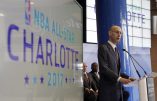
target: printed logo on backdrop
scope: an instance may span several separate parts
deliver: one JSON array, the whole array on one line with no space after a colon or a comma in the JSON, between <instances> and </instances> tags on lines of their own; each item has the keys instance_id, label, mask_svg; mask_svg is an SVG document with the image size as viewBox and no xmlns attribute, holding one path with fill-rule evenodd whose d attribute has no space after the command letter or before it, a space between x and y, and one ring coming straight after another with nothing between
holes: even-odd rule
<instances>
[{"instance_id":1,"label":"printed logo on backdrop","mask_svg":"<svg viewBox=\"0 0 157 101\"><path fill-rule=\"evenodd\" d=\"M76 80L76 76L78 77L81 73L78 69L78 65L76 65L82 61L78 59L80 55L81 57L80 51L83 49L76 49L80 46L77 47L75 46L76 36L75 30L74 32L68 27L58 23L55 19L53 19L48 15L46 15L44 11L35 8L31 8L31 1L29 0L25 0L24 18L24 24L27 25L31 26L31 29L23 28L19 25L15 24L10 24L8 28L7 44L8 46L8 53L10 60L11 60L18 63L18 62L25 63L26 68L30 68L31 68L31 65L27 66L27 64L37 65L41 65L40 68L36 67L38 66L32 67L38 69L44 68L44 73L38 74L33 74L28 72L27 70L23 77L23 81L25 85L37 85L47 84L47 86L59 87L64 85L65 84L69 85L70 84L75 84ZM15 36L19 35L19 31L21 35L20 40L18 41L21 46L19 50L21 50L21 54L18 54L18 53L13 44L14 40L18 40L18 38L15 39ZM37 30L30 30L32 29L36 29L37 28L41 30L42 31L34 32ZM48 69L50 69L51 68L50 72ZM81 46L82 42L80 42ZM66 73L64 72L66 69ZM70 26L73 27L75 26ZM79 25L78 28L80 27ZM74 73L75 70L75 75Z\"/></svg>"},{"instance_id":2,"label":"printed logo on backdrop","mask_svg":"<svg viewBox=\"0 0 157 101\"><path fill-rule=\"evenodd\" d=\"M56 36L57 39L67 41L65 42L71 43L76 42L76 38L75 33L70 30L69 27L75 27L81 29L82 24L74 22L74 20L72 20L68 21L68 25L64 25L59 23L54 19L44 13L45 12L32 7L31 5L31 1L29 0L25 0L25 24L28 25L32 25L33 27L40 28L38 29L49 33L54 36Z\"/></svg>"},{"instance_id":3,"label":"printed logo on backdrop","mask_svg":"<svg viewBox=\"0 0 157 101\"><path fill-rule=\"evenodd\" d=\"M146 19L145 16L146 18L145 14L142 14L142 12L140 12L142 8L137 7L133 6L134 7L131 6L127 6L131 9L127 11L127 17L128 15L127 20L130 22L135 22L145 24L144 20Z\"/></svg>"},{"instance_id":4,"label":"printed logo on backdrop","mask_svg":"<svg viewBox=\"0 0 157 101\"><path fill-rule=\"evenodd\" d=\"M30 25L31 23L31 4L30 0L25 0L25 23L26 25Z\"/></svg>"}]
</instances>

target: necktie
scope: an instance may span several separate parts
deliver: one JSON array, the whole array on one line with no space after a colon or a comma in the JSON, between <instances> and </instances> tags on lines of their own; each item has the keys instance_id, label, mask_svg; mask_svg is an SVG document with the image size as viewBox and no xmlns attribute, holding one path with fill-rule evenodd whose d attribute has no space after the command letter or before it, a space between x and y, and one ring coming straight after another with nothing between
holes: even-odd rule
<instances>
[{"instance_id":1,"label":"necktie","mask_svg":"<svg viewBox=\"0 0 157 101\"><path fill-rule=\"evenodd\" d=\"M89 82L89 79L87 73L84 73L84 78L86 82Z\"/></svg>"},{"instance_id":2,"label":"necktie","mask_svg":"<svg viewBox=\"0 0 157 101\"><path fill-rule=\"evenodd\" d=\"M118 52L116 46L115 49L116 58L118 61L119 56L118 58Z\"/></svg>"},{"instance_id":3,"label":"necktie","mask_svg":"<svg viewBox=\"0 0 157 101\"><path fill-rule=\"evenodd\" d=\"M99 78L100 78L98 73L96 73L96 74L99 80Z\"/></svg>"},{"instance_id":4,"label":"necktie","mask_svg":"<svg viewBox=\"0 0 157 101\"><path fill-rule=\"evenodd\" d=\"M120 64L118 51L116 47L115 48L116 61L118 70L120 69Z\"/></svg>"},{"instance_id":5,"label":"necktie","mask_svg":"<svg viewBox=\"0 0 157 101\"><path fill-rule=\"evenodd\" d=\"M87 79L88 79L88 77L87 73L84 73L84 78Z\"/></svg>"}]
</instances>

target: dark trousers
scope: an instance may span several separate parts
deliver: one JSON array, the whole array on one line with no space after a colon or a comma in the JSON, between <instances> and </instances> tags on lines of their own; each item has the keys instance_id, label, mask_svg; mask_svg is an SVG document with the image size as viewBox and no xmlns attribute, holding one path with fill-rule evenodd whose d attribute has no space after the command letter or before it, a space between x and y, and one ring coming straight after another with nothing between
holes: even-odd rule
<instances>
[{"instance_id":1,"label":"dark trousers","mask_svg":"<svg viewBox=\"0 0 157 101\"><path fill-rule=\"evenodd\" d=\"M120 101L129 101L128 100L128 99L130 95L128 91L123 90L123 100L122 99L122 98L121 96Z\"/></svg>"},{"instance_id":2,"label":"dark trousers","mask_svg":"<svg viewBox=\"0 0 157 101\"><path fill-rule=\"evenodd\" d=\"M91 93L85 92L84 95L84 101L97 101L97 94L95 93Z\"/></svg>"}]
</instances>

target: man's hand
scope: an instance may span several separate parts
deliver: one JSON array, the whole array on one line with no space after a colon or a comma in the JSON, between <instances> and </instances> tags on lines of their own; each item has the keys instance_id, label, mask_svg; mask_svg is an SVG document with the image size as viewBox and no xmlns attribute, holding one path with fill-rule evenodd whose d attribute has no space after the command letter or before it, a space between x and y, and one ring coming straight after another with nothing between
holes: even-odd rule
<instances>
[{"instance_id":1,"label":"man's hand","mask_svg":"<svg viewBox=\"0 0 157 101\"><path fill-rule=\"evenodd\" d=\"M133 82L129 79L126 79L121 77L119 81L120 82L124 84L129 84L127 83Z\"/></svg>"},{"instance_id":2,"label":"man's hand","mask_svg":"<svg viewBox=\"0 0 157 101\"><path fill-rule=\"evenodd\" d=\"M90 93L90 89L86 88L85 87L85 92Z\"/></svg>"},{"instance_id":3,"label":"man's hand","mask_svg":"<svg viewBox=\"0 0 157 101\"><path fill-rule=\"evenodd\" d=\"M132 81L135 81L137 79L130 77L128 78Z\"/></svg>"}]
</instances>

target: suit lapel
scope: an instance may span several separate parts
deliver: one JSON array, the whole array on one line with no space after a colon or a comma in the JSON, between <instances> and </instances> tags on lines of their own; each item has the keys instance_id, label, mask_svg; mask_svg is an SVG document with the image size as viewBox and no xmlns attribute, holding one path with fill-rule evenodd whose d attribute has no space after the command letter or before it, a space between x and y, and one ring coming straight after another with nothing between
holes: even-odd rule
<instances>
[{"instance_id":1,"label":"suit lapel","mask_svg":"<svg viewBox=\"0 0 157 101\"><path fill-rule=\"evenodd\" d=\"M117 63L116 54L112 46L107 42L107 44L106 44L110 53L112 54L109 54L113 56L112 57L115 62L115 69L116 69L119 75L120 68L117 68ZM119 56L119 51L118 54ZM119 58L119 60L120 60L120 59ZM119 61L118 60L118 62L119 62Z\"/></svg>"},{"instance_id":2,"label":"suit lapel","mask_svg":"<svg viewBox=\"0 0 157 101\"><path fill-rule=\"evenodd\" d=\"M112 46L107 42L107 46L109 50L109 51L111 54L112 56L113 54L113 57L117 56L116 55ZM115 59L116 58L114 58L114 59Z\"/></svg>"}]
</instances>

